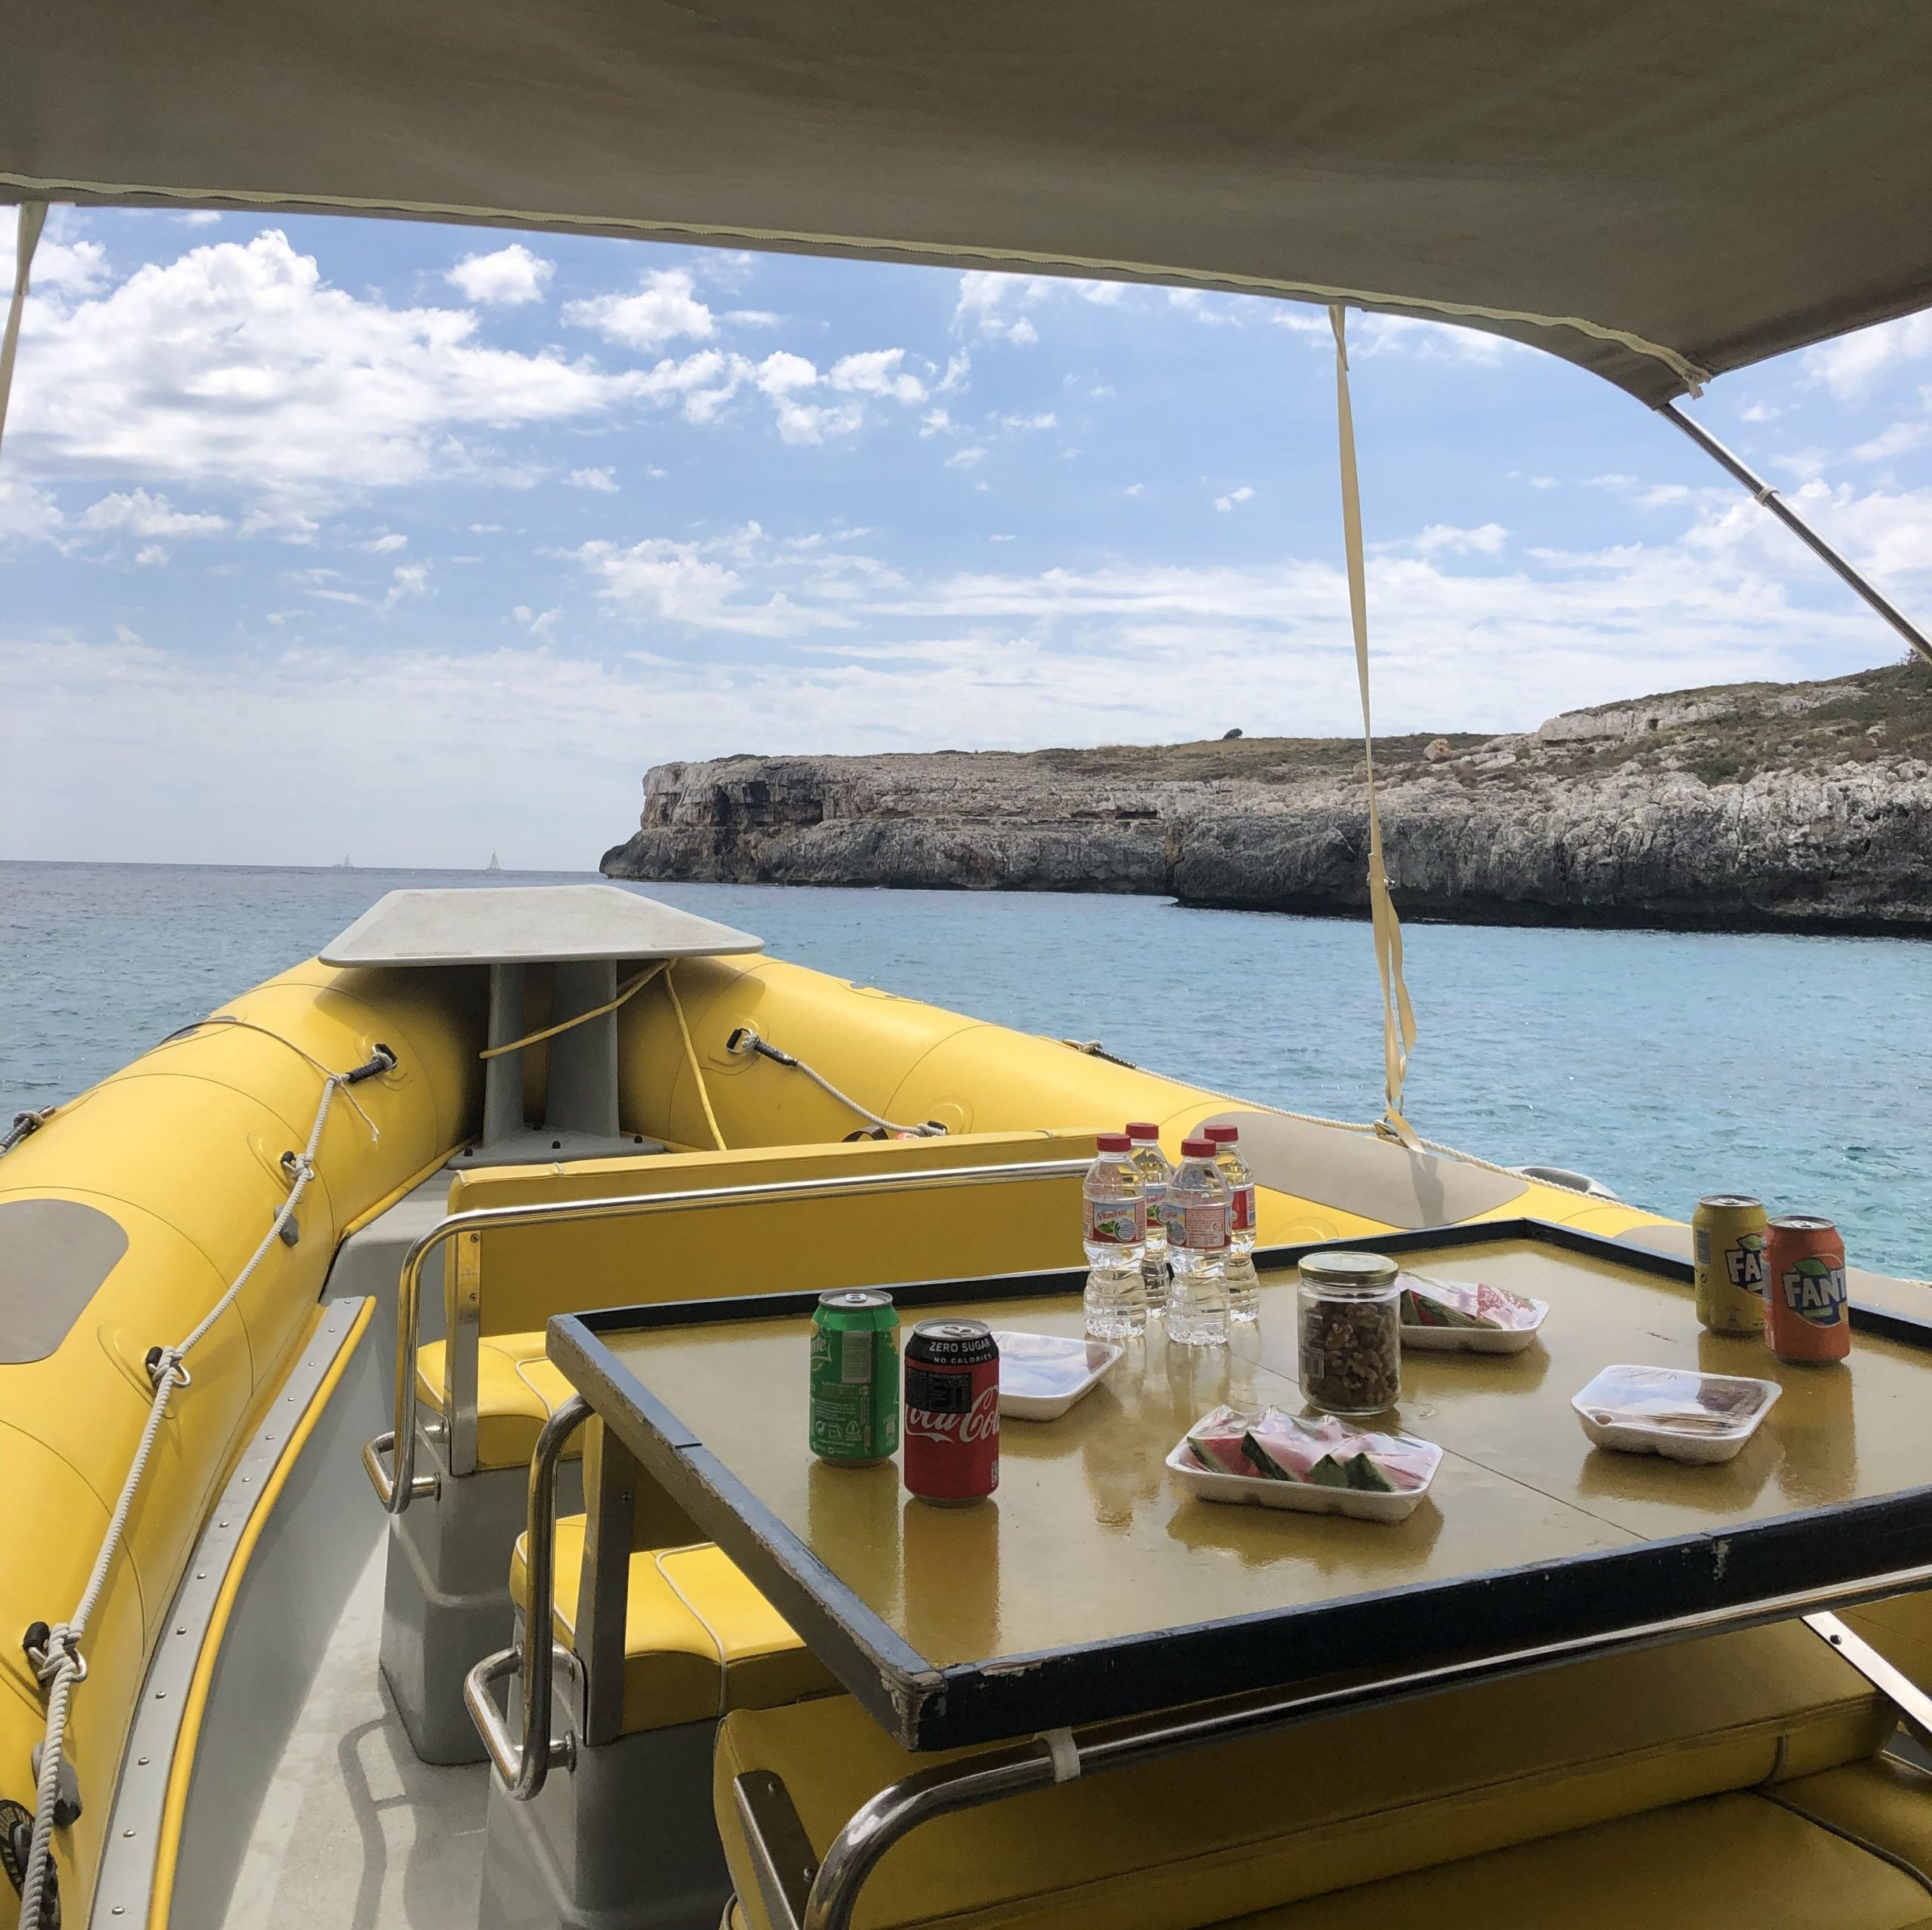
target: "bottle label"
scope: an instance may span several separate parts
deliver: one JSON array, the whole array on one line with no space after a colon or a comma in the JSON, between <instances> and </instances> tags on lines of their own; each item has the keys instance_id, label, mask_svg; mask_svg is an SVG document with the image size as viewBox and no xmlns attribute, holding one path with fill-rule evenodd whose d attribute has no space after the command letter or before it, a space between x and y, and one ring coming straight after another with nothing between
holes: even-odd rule
<instances>
[{"instance_id":1,"label":"bottle label","mask_svg":"<svg viewBox=\"0 0 1932 1930\"><path fill-rule=\"evenodd\" d=\"M1223 1249L1229 1244L1229 1204L1224 1199L1168 1209L1169 1239L1177 1245L1198 1251Z\"/></svg>"},{"instance_id":2,"label":"bottle label","mask_svg":"<svg viewBox=\"0 0 1932 1930\"><path fill-rule=\"evenodd\" d=\"M1146 1229L1146 1208L1144 1199L1099 1202L1088 1200L1084 1203L1084 1239L1094 1244L1138 1244L1144 1242Z\"/></svg>"},{"instance_id":3,"label":"bottle label","mask_svg":"<svg viewBox=\"0 0 1932 1930\"><path fill-rule=\"evenodd\" d=\"M1232 1227L1234 1233L1252 1232L1256 1224L1255 1187L1251 1183L1235 1187L1232 1191L1231 1203Z\"/></svg>"},{"instance_id":4,"label":"bottle label","mask_svg":"<svg viewBox=\"0 0 1932 1930\"><path fill-rule=\"evenodd\" d=\"M1146 1230L1149 1235L1165 1238L1167 1229L1166 1197L1168 1189L1164 1185L1148 1187L1146 1199Z\"/></svg>"}]
</instances>

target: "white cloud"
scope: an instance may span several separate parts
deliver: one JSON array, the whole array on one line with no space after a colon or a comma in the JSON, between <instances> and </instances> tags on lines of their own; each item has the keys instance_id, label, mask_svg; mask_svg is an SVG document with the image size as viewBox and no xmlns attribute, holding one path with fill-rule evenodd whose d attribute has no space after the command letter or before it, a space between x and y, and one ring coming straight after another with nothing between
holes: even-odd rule
<instances>
[{"instance_id":1,"label":"white cloud","mask_svg":"<svg viewBox=\"0 0 1932 1930\"><path fill-rule=\"evenodd\" d=\"M35 249L30 271L28 316L35 313L34 297L86 295L102 287L109 277L105 248L100 242L85 239L69 243L57 239L56 230L62 217L56 210ZM11 208L0 225L0 303L11 293L14 279L17 225Z\"/></svg>"},{"instance_id":2,"label":"white cloud","mask_svg":"<svg viewBox=\"0 0 1932 1930\"><path fill-rule=\"evenodd\" d=\"M160 543L149 543L137 551L134 560L137 566L164 566L170 561L170 553Z\"/></svg>"},{"instance_id":3,"label":"white cloud","mask_svg":"<svg viewBox=\"0 0 1932 1930\"><path fill-rule=\"evenodd\" d=\"M541 643L547 645L554 640L555 631L562 614L561 608L552 608L539 613L534 612L528 605L517 605L512 612L513 619L528 630L532 637Z\"/></svg>"},{"instance_id":4,"label":"white cloud","mask_svg":"<svg viewBox=\"0 0 1932 1930\"><path fill-rule=\"evenodd\" d=\"M919 434L923 438L940 433L951 433L955 426L947 410L943 408L934 408L928 411L921 418Z\"/></svg>"},{"instance_id":5,"label":"white cloud","mask_svg":"<svg viewBox=\"0 0 1932 1930\"><path fill-rule=\"evenodd\" d=\"M446 273L445 279L470 301L503 306L521 306L542 299L554 272L554 263L521 243L513 243L491 253L466 255Z\"/></svg>"},{"instance_id":6,"label":"white cloud","mask_svg":"<svg viewBox=\"0 0 1932 1930\"><path fill-rule=\"evenodd\" d=\"M381 606L385 611L393 609L401 601L423 596L427 593L427 565L399 565L393 570L391 584Z\"/></svg>"},{"instance_id":7,"label":"white cloud","mask_svg":"<svg viewBox=\"0 0 1932 1930\"><path fill-rule=\"evenodd\" d=\"M293 544L305 544L313 540L321 528L320 522L306 513L286 505L264 506L251 511L242 520L239 532L244 537L265 534Z\"/></svg>"},{"instance_id":8,"label":"white cloud","mask_svg":"<svg viewBox=\"0 0 1932 1930\"><path fill-rule=\"evenodd\" d=\"M731 390L747 382L770 402L781 439L807 445L857 432L866 423L866 398L914 405L925 400L929 392L924 380L903 367L906 351L897 348L847 354L823 372L811 359L789 351L774 351L755 364L732 356L728 378Z\"/></svg>"},{"instance_id":9,"label":"white cloud","mask_svg":"<svg viewBox=\"0 0 1932 1930\"><path fill-rule=\"evenodd\" d=\"M1126 487L1122 493L1130 497L1140 497L1146 493L1146 487L1144 482L1137 482Z\"/></svg>"},{"instance_id":10,"label":"white cloud","mask_svg":"<svg viewBox=\"0 0 1932 1930\"><path fill-rule=\"evenodd\" d=\"M974 466L984 460L989 452L984 446L974 445L957 450L945 459L945 466L952 468L967 469Z\"/></svg>"},{"instance_id":11,"label":"white cloud","mask_svg":"<svg viewBox=\"0 0 1932 1930\"><path fill-rule=\"evenodd\" d=\"M1256 492L1251 485L1242 485L1227 494L1214 499L1214 507L1217 513L1229 513L1237 505L1252 500Z\"/></svg>"},{"instance_id":12,"label":"white cloud","mask_svg":"<svg viewBox=\"0 0 1932 1930\"><path fill-rule=\"evenodd\" d=\"M420 482L434 473L489 472L491 452L466 444L466 430L504 430L598 414L636 396L657 400L664 384L657 371L611 375L589 362L485 346L469 312L426 307L395 309L331 286L278 230L248 241L201 245L171 262L143 266L106 293L41 297L33 303L8 435L9 457L38 475L139 475L150 482L231 483L280 496L328 495Z\"/></svg>"},{"instance_id":13,"label":"white cloud","mask_svg":"<svg viewBox=\"0 0 1932 1930\"><path fill-rule=\"evenodd\" d=\"M646 275L641 291L629 295L607 294L567 303L561 313L566 323L594 330L608 340L633 348L651 351L676 338L708 339L715 333L715 321L709 308L695 293L694 278L688 270L679 269L653 270Z\"/></svg>"},{"instance_id":14,"label":"white cloud","mask_svg":"<svg viewBox=\"0 0 1932 1930\"><path fill-rule=\"evenodd\" d=\"M1500 553L1506 545L1508 532L1503 525L1491 522L1475 528L1466 528L1444 524L1429 525L1407 546L1424 556L1441 554L1475 554L1492 556Z\"/></svg>"},{"instance_id":15,"label":"white cloud","mask_svg":"<svg viewBox=\"0 0 1932 1930\"><path fill-rule=\"evenodd\" d=\"M53 495L8 472L9 464L0 460L0 542L51 540L64 525L65 519Z\"/></svg>"},{"instance_id":16,"label":"white cloud","mask_svg":"<svg viewBox=\"0 0 1932 1930\"><path fill-rule=\"evenodd\" d=\"M1349 316L1349 337L1351 353L1371 356L1391 354L1406 355L1425 362L1460 365L1494 366L1515 355L1534 352L1511 340L1469 327L1407 316L1370 313ZM1329 325L1324 319L1321 328L1327 333Z\"/></svg>"},{"instance_id":17,"label":"white cloud","mask_svg":"<svg viewBox=\"0 0 1932 1930\"><path fill-rule=\"evenodd\" d=\"M1747 423L1763 423L1775 420L1786 412L1784 408L1764 402L1755 402L1739 410L1739 420Z\"/></svg>"},{"instance_id":18,"label":"white cloud","mask_svg":"<svg viewBox=\"0 0 1932 1930\"><path fill-rule=\"evenodd\" d=\"M906 351L901 347L846 355L832 365L828 378L834 388L850 392L877 396L909 405L925 401L927 388L918 377L903 368Z\"/></svg>"},{"instance_id":19,"label":"white cloud","mask_svg":"<svg viewBox=\"0 0 1932 1930\"><path fill-rule=\"evenodd\" d=\"M1855 403L1866 400L1884 376L1899 365L1932 354L1932 310L1924 310L1847 335L1805 352L1801 365L1808 380L1823 384L1837 400Z\"/></svg>"},{"instance_id":20,"label":"white cloud","mask_svg":"<svg viewBox=\"0 0 1932 1930\"><path fill-rule=\"evenodd\" d=\"M613 468L607 467L580 468L570 472L565 480L571 485L601 493L617 493L618 488Z\"/></svg>"},{"instance_id":21,"label":"white cloud","mask_svg":"<svg viewBox=\"0 0 1932 1930\"><path fill-rule=\"evenodd\" d=\"M652 538L626 546L602 541L585 543L574 554L598 584L598 595L635 619L662 620L700 630L769 637L789 636L850 620L835 614L802 608L783 589L774 589L762 602L744 599L744 579L730 564L715 559L721 550L744 555L761 534L755 526L708 544Z\"/></svg>"},{"instance_id":22,"label":"white cloud","mask_svg":"<svg viewBox=\"0 0 1932 1930\"><path fill-rule=\"evenodd\" d=\"M737 309L727 312L721 319L726 324L737 327L769 328L781 325L784 318L774 312L752 309Z\"/></svg>"},{"instance_id":23,"label":"white cloud","mask_svg":"<svg viewBox=\"0 0 1932 1930\"><path fill-rule=\"evenodd\" d=\"M1007 414L999 418L1001 426L1008 430L1024 432L1050 429L1058 426L1057 416L1050 411L1028 415Z\"/></svg>"},{"instance_id":24,"label":"white cloud","mask_svg":"<svg viewBox=\"0 0 1932 1930\"><path fill-rule=\"evenodd\" d=\"M1254 310L1251 300L1223 293L1183 288L1168 288L1166 293L1168 305L1210 326L1240 326Z\"/></svg>"},{"instance_id":25,"label":"white cloud","mask_svg":"<svg viewBox=\"0 0 1932 1930\"><path fill-rule=\"evenodd\" d=\"M1863 462L1886 462L1932 442L1932 421L1923 420L1895 422L1878 436L1857 445L1851 452L1854 459Z\"/></svg>"},{"instance_id":26,"label":"white cloud","mask_svg":"<svg viewBox=\"0 0 1932 1930\"><path fill-rule=\"evenodd\" d=\"M1060 290L1052 278L976 271L962 272L953 321L955 331L987 340L1002 340L1022 346L1038 342L1038 331L1026 314L1014 316L1013 310L1035 306Z\"/></svg>"},{"instance_id":27,"label":"white cloud","mask_svg":"<svg viewBox=\"0 0 1932 1930\"><path fill-rule=\"evenodd\" d=\"M408 540L407 535L395 532L386 532L365 543L361 546L366 551L379 556L398 552L407 546Z\"/></svg>"},{"instance_id":28,"label":"white cloud","mask_svg":"<svg viewBox=\"0 0 1932 1930\"><path fill-rule=\"evenodd\" d=\"M175 509L165 496L152 495L138 487L131 492L111 494L94 502L78 519L78 527L91 533L124 534L133 537L211 536L223 534L230 527L226 519L218 514L184 512Z\"/></svg>"}]
</instances>

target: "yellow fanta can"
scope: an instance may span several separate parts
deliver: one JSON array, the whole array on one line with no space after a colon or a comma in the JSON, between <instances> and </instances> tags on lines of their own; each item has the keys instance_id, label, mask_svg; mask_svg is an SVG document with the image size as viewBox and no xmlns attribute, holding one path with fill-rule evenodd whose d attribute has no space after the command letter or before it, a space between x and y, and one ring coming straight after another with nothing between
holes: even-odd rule
<instances>
[{"instance_id":1,"label":"yellow fanta can","mask_svg":"<svg viewBox=\"0 0 1932 1930\"><path fill-rule=\"evenodd\" d=\"M1745 1196L1716 1195L1700 1200L1693 1220L1694 1273L1697 1317L1704 1327L1714 1333L1742 1335L1761 1333L1764 1323L1767 1212L1761 1200Z\"/></svg>"}]
</instances>

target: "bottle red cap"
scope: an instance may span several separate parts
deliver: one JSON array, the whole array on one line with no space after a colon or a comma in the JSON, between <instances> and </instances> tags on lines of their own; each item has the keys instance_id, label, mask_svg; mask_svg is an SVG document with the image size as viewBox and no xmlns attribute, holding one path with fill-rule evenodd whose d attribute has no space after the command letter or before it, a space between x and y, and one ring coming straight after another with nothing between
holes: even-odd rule
<instances>
[{"instance_id":1,"label":"bottle red cap","mask_svg":"<svg viewBox=\"0 0 1932 1930\"><path fill-rule=\"evenodd\" d=\"M1231 1125L1209 1125L1202 1129L1201 1137L1217 1144L1232 1144L1238 1140L1238 1128Z\"/></svg>"},{"instance_id":2,"label":"bottle red cap","mask_svg":"<svg viewBox=\"0 0 1932 1930\"><path fill-rule=\"evenodd\" d=\"M1131 1140L1126 1133L1102 1133L1097 1135L1097 1147L1100 1153L1125 1153L1130 1150Z\"/></svg>"},{"instance_id":3,"label":"bottle red cap","mask_svg":"<svg viewBox=\"0 0 1932 1930\"><path fill-rule=\"evenodd\" d=\"M1124 1130L1131 1140L1158 1141L1158 1128L1155 1123L1146 1122L1129 1122Z\"/></svg>"},{"instance_id":4,"label":"bottle red cap","mask_svg":"<svg viewBox=\"0 0 1932 1930\"><path fill-rule=\"evenodd\" d=\"M1181 1150L1184 1157L1192 1159L1212 1158L1215 1150L1212 1142L1203 1138L1190 1138L1183 1141Z\"/></svg>"}]
</instances>

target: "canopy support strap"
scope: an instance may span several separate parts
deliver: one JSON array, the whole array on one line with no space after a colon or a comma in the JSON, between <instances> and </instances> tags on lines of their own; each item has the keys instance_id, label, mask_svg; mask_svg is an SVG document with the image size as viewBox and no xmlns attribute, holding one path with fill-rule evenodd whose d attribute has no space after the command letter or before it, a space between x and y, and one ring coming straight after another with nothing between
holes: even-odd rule
<instances>
[{"instance_id":1,"label":"canopy support strap","mask_svg":"<svg viewBox=\"0 0 1932 1930\"><path fill-rule=\"evenodd\" d=\"M0 439L3 439L32 262L45 223L48 205L45 201L22 201L18 208L17 239L13 287L3 334L0 334Z\"/></svg>"},{"instance_id":2,"label":"canopy support strap","mask_svg":"<svg viewBox=\"0 0 1932 1930\"><path fill-rule=\"evenodd\" d=\"M1417 1137L1401 1109L1407 1059L1418 1034L1403 971L1403 943L1400 922L1388 889L1374 762L1366 605L1365 559L1346 339L1346 308L1338 303L1328 309L1335 343L1341 494L1351 617L1363 725L1368 838L1367 882L1374 945L1383 1000L1386 1110L1377 1130L1413 1150L1419 1148Z\"/></svg>"},{"instance_id":3,"label":"canopy support strap","mask_svg":"<svg viewBox=\"0 0 1932 1930\"><path fill-rule=\"evenodd\" d=\"M1660 405L1657 412L1684 433L1765 506L1892 628L1922 658L1932 662L1932 642L1834 547L1789 506L1777 490L1672 402Z\"/></svg>"}]
</instances>

